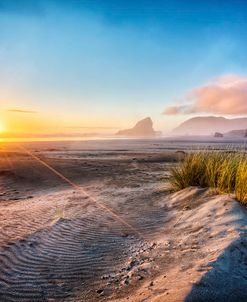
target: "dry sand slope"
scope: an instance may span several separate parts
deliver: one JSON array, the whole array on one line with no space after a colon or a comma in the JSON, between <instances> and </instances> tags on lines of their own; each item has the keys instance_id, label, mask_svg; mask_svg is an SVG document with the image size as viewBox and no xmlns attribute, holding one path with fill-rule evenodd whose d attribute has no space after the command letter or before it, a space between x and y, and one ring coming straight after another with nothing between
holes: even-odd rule
<instances>
[{"instance_id":1,"label":"dry sand slope","mask_svg":"<svg viewBox=\"0 0 247 302\"><path fill-rule=\"evenodd\" d=\"M247 210L228 196L211 196L210 191L194 188L189 188L167 197L162 203L169 207L168 211L172 218L165 226L165 230L161 230L157 245L155 261L158 266L158 276L154 277L152 283L146 282L133 294L126 298L113 300L118 302L129 301L150 301L154 302L163 301L184 301L189 302L206 301L221 301L242 302L247 301ZM169 264L165 262L167 256L170 260Z\"/></svg>"},{"instance_id":2,"label":"dry sand slope","mask_svg":"<svg viewBox=\"0 0 247 302\"><path fill-rule=\"evenodd\" d=\"M106 159L72 158L53 159L52 164L59 167L61 171L72 179L86 186L86 190L102 204L111 208L136 229L135 231L112 216L80 193L61 185L60 181L39 166L39 175L34 174L38 164L26 159L18 160L18 167L0 179L5 192L0 203L0 301L18 301L25 302L48 301L74 301L78 302L111 301L230 301L247 301L247 245L246 234L247 216L246 209L227 196L213 196L209 191L195 188L189 188L181 192L169 195L162 180L169 165L164 159L133 160L133 153L124 157ZM35 167L29 178L28 170L30 166ZM19 177L13 180L12 174ZM31 192L32 198L27 197Z\"/></svg>"},{"instance_id":3,"label":"dry sand slope","mask_svg":"<svg viewBox=\"0 0 247 302\"><path fill-rule=\"evenodd\" d=\"M210 196L207 191L193 188L168 196L159 189L151 186L144 189L136 188L114 190L110 188L104 189L98 186L88 188L100 201L111 206L135 227L143 233L145 240L107 214L98 207L71 190L9 204L1 204L0 301L106 301L110 299L117 301L247 301L247 250L246 229L247 215L245 210L236 202L225 196ZM57 210L65 212L64 219Z\"/></svg>"},{"instance_id":4,"label":"dry sand slope","mask_svg":"<svg viewBox=\"0 0 247 302\"><path fill-rule=\"evenodd\" d=\"M101 208L75 192L67 190L63 192L22 201L8 205L3 203L1 209L1 251L0 260L1 264L0 273L0 301L42 301L65 300L71 296L73 301L95 301L101 296L109 295L119 287L121 290L121 284L115 285L117 279L124 282L125 273L129 270L125 265L132 267L139 257L139 253L148 255L150 251L154 248L152 244L143 240L133 231L119 221L113 219L112 215L102 212ZM144 207L142 212L144 217L140 216L136 208L135 215L135 227L144 226L146 236L157 228L158 224L165 221L165 215L154 209L150 211L150 218L145 211L149 210ZM130 206L133 210L135 206L118 205L118 212L126 212ZM101 190L102 202L108 203L105 199L110 197L109 193ZM127 195L124 188L123 192L119 192L119 200ZM99 189L91 188L90 192L96 196ZM112 201L116 192L111 191ZM132 196L138 193L132 191ZM66 217L61 217L63 211ZM100 292L102 287L105 293ZM133 260L129 261L132 256ZM60 217L56 217L58 213Z\"/></svg>"}]
</instances>

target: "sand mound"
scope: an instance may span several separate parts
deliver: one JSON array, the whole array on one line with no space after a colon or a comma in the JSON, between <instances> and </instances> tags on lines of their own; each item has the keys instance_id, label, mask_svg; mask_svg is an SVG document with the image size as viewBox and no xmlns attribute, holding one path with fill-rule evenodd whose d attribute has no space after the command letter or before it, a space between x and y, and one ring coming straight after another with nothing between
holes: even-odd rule
<instances>
[{"instance_id":1,"label":"sand mound","mask_svg":"<svg viewBox=\"0 0 247 302\"><path fill-rule=\"evenodd\" d=\"M163 301L176 301L196 302L201 301L205 302L212 301L247 301L247 278L247 213L246 209L229 196L212 196L209 190L190 188L171 195L162 202L169 208L172 217L165 231L160 233L161 237L157 240L156 261L160 267L158 276L154 277L150 287L150 281L146 282L134 295L114 301L150 301L154 302ZM171 263L167 264L161 254L168 256Z\"/></svg>"},{"instance_id":2,"label":"sand mound","mask_svg":"<svg viewBox=\"0 0 247 302\"><path fill-rule=\"evenodd\" d=\"M90 187L90 192L98 197L105 204L110 206L144 235L144 240L87 199L72 190L68 190L16 202L1 204L0 235L0 301L106 301L110 299L117 301L246 301L247 249L246 231L247 214L245 208L228 196L213 196L208 190L189 188L175 194L167 195L160 187L150 186L138 188Z\"/></svg>"}]
</instances>

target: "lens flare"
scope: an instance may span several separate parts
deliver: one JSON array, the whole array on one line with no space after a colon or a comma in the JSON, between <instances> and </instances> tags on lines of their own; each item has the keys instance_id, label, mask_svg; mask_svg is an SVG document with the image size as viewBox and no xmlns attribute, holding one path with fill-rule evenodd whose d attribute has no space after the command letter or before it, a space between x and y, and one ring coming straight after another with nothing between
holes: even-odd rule
<instances>
[{"instance_id":1,"label":"lens flare","mask_svg":"<svg viewBox=\"0 0 247 302\"><path fill-rule=\"evenodd\" d=\"M19 148L29 155L34 159L44 166L56 175L61 179L67 183L76 190L81 193L88 198L92 202L96 204L102 209L109 213L115 220L126 226L131 230L140 238L143 240L147 240L146 239L143 234L124 219L121 217L116 213L109 207L105 205L100 202L94 197L85 191L85 189L80 186L69 179L61 173L55 169L46 162L37 156L33 154L33 153L22 146L19 146Z\"/></svg>"}]
</instances>

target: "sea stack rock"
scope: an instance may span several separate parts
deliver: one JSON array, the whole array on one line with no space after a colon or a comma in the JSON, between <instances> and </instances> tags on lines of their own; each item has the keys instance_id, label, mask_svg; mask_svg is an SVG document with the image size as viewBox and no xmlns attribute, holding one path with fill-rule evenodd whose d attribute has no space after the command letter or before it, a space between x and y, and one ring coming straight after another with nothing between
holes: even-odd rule
<instances>
[{"instance_id":1,"label":"sea stack rock","mask_svg":"<svg viewBox=\"0 0 247 302\"><path fill-rule=\"evenodd\" d=\"M136 125L132 128L124 130L121 130L116 133L116 135L121 136L141 137L153 137L157 135L157 133L153 128L153 123L150 117L148 117L144 119L137 122Z\"/></svg>"},{"instance_id":2,"label":"sea stack rock","mask_svg":"<svg viewBox=\"0 0 247 302\"><path fill-rule=\"evenodd\" d=\"M215 132L214 137L217 138L222 138L225 136L223 134L219 132Z\"/></svg>"}]
</instances>

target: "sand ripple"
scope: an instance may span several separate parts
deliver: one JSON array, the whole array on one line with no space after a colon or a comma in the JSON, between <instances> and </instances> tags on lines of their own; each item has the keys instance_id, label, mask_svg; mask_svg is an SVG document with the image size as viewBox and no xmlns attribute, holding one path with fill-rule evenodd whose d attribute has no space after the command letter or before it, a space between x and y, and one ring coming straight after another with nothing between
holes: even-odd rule
<instances>
[{"instance_id":1,"label":"sand ripple","mask_svg":"<svg viewBox=\"0 0 247 302\"><path fill-rule=\"evenodd\" d=\"M64 206L61 200L67 200L72 193L67 193L62 195L48 196L42 199L19 202L19 209L16 208L18 204L15 205L16 213L9 209L16 224L14 229L13 220L8 230L9 223L2 224L5 231L1 231L0 238L2 245L0 249L0 301L23 301L27 302L42 301L65 301L77 299L80 301L94 301L100 299L96 290L102 286L103 275L108 274L113 274L120 270L126 260L147 247L148 243L142 240L132 231L118 221L114 220L108 213L102 213L102 209L94 205L87 205L87 201L79 196L70 197L70 201L66 211L68 217L58 219L54 222L54 212L58 205L54 200L59 200L60 207ZM164 218L164 213L150 212L149 217L143 212L134 211L136 217L129 216L135 227L141 228L146 235L152 234L160 220Z\"/></svg>"}]
</instances>

